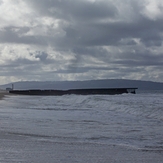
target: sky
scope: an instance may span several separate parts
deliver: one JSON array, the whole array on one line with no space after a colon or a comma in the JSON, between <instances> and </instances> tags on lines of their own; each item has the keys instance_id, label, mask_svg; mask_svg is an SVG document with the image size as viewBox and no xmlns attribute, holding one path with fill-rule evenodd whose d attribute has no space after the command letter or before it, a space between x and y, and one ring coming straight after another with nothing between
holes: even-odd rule
<instances>
[{"instance_id":1,"label":"sky","mask_svg":"<svg viewBox=\"0 0 163 163\"><path fill-rule=\"evenodd\" d=\"M52 81L75 80L119 79L127 79L163 82L163 1L161 0L72 0L0 0L0 84L4 84L17 81Z\"/></svg>"}]
</instances>

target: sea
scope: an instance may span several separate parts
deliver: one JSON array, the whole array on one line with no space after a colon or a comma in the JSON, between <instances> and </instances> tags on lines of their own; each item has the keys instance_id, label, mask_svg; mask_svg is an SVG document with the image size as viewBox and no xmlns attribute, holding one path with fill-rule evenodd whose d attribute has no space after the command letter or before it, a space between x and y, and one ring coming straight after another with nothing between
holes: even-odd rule
<instances>
[{"instance_id":1,"label":"sea","mask_svg":"<svg viewBox=\"0 0 163 163\"><path fill-rule=\"evenodd\" d=\"M84 156L89 150L82 144L89 144L94 147L98 146L103 147L109 146L122 148L127 150L142 151L158 153L160 156L163 155L163 91L140 91L135 94L107 95L74 95L52 96L21 96L17 95L7 96L0 101L0 163L7 162L46 162L58 159L58 162L64 162L68 159L73 162L83 162ZM71 148L74 145L82 147L79 154L76 150ZM79 161L77 156L71 154L76 151L76 155L80 155L83 150L85 152ZM48 151L53 151L56 155L56 157L51 159L52 153L48 155ZM63 161L61 153L67 154ZM58 150L58 148L63 148L62 150ZM66 152L68 151L72 151L68 154Z\"/></svg>"}]
</instances>

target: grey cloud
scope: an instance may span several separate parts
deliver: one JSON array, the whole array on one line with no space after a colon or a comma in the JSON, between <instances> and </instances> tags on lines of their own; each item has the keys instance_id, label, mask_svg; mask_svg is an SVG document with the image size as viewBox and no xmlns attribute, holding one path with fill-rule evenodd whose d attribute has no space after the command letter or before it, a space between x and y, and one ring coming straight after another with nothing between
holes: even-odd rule
<instances>
[{"instance_id":1,"label":"grey cloud","mask_svg":"<svg viewBox=\"0 0 163 163\"><path fill-rule=\"evenodd\" d=\"M32 1L27 1L27 3L30 3L33 7L37 8L40 13L40 14L45 15L51 16L63 19L75 19L79 21L84 20L90 21L95 20L101 19L109 17L113 17L116 15L117 11L116 7L112 4L105 1L96 2L92 2L85 0L73 1L75 0L52 0L54 1L48 0L36 0Z\"/></svg>"},{"instance_id":2,"label":"grey cloud","mask_svg":"<svg viewBox=\"0 0 163 163\"><path fill-rule=\"evenodd\" d=\"M108 51L101 47L84 47L86 48L80 47L75 47L71 50L76 54L83 55L89 55L99 57L97 56L101 57L99 56L104 56L108 55Z\"/></svg>"},{"instance_id":3,"label":"grey cloud","mask_svg":"<svg viewBox=\"0 0 163 163\"><path fill-rule=\"evenodd\" d=\"M23 77L23 76L27 79L32 80L27 76L35 76L36 79L38 74L39 76L42 72L41 69L42 69L41 67L43 66L41 62L42 61L32 61L28 59L24 58L19 58L15 60L11 62L12 61L8 61L5 65L1 66L0 65L1 70L0 72L0 76L10 76Z\"/></svg>"},{"instance_id":4,"label":"grey cloud","mask_svg":"<svg viewBox=\"0 0 163 163\"><path fill-rule=\"evenodd\" d=\"M97 66L93 67L86 67L88 66L82 67L76 67L70 66L72 67L68 67L70 68L68 69L65 71L66 70L62 71L58 71L61 73L61 72L64 73L83 73L88 72L93 70L101 72L99 71L115 71L119 70L119 68L115 68L114 66L114 68L108 67L95 67Z\"/></svg>"},{"instance_id":5,"label":"grey cloud","mask_svg":"<svg viewBox=\"0 0 163 163\"><path fill-rule=\"evenodd\" d=\"M52 70L51 73L60 74L80 74L79 79L83 72L86 77L97 74L97 78L106 77L106 78L120 76L118 77L131 76L134 74L149 74L148 70L143 70L143 68L149 67L153 69L152 73L156 70L157 75L160 67L162 67L163 63L162 59L163 55L160 50L163 45L163 18L155 19L151 19L142 13L142 10L145 4L143 0L128 0L126 4L124 4L120 1L113 1L115 2L105 0L92 2L85 0L80 0L76 1L72 0L26 0L27 5L34 11L36 17L30 18L29 24L32 22L37 25L18 27L8 25L0 30L0 43L10 44L19 44L32 45L28 50L33 52L28 55L32 55L38 61L18 58L13 61L9 61L5 68L5 72L7 72L7 65L10 70L11 65L16 66L12 74L18 75L17 70L29 74L32 69L38 70L36 73L48 76L44 71L40 72L40 70L47 66L53 66L57 70ZM53 55L58 54L64 58L66 56L68 59L64 61L51 59L48 50L49 47L55 51L50 54ZM119 9L124 6L122 5L130 6L130 10L125 10L123 14ZM46 22L46 18L53 18L45 26L41 21L43 17ZM40 28L41 28L40 35L33 32ZM52 20L58 20L57 26ZM27 35L32 29L32 36ZM45 30L44 36L41 32ZM59 64L62 68L57 68ZM72 58L68 58L72 54ZM65 61L67 65L63 65ZM101 72L98 75L97 72Z\"/></svg>"},{"instance_id":6,"label":"grey cloud","mask_svg":"<svg viewBox=\"0 0 163 163\"><path fill-rule=\"evenodd\" d=\"M31 74L34 74L36 71L37 73L38 65L36 62L28 60L29 59L20 59L20 58L16 60L11 62L11 61L6 62L6 64L2 66L0 66L1 70L0 72L0 76L16 76L18 77L23 76L27 76Z\"/></svg>"},{"instance_id":7,"label":"grey cloud","mask_svg":"<svg viewBox=\"0 0 163 163\"><path fill-rule=\"evenodd\" d=\"M92 21L90 22L95 21L111 17L110 18L115 16L117 12L116 7L111 4L111 3L109 4L104 1L98 2L94 2L94 3L87 1L78 1L80 2L74 1L76 2L72 1L71 2L66 4L65 6L65 10L68 9L67 12L71 14L71 16L78 20L79 21ZM66 2L68 2L67 0Z\"/></svg>"},{"instance_id":8,"label":"grey cloud","mask_svg":"<svg viewBox=\"0 0 163 163\"><path fill-rule=\"evenodd\" d=\"M17 58L17 59L10 61L12 60L7 60L5 64L6 65L1 66L5 68L18 69L22 69L20 70L27 69L25 68L29 66L30 68L31 66L39 63L38 61L30 60L26 58Z\"/></svg>"},{"instance_id":9,"label":"grey cloud","mask_svg":"<svg viewBox=\"0 0 163 163\"><path fill-rule=\"evenodd\" d=\"M24 35L31 29L28 27L17 27L10 26L6 27L2 30L0 32L0 43L9 43L26 44L32 44L45 45L47 44L45 40L46 39L41 36L28 36Z\"/></svg>"},{"instance_id":10,"label":"grey cloud","mask_svg":"<svg viewBox=\"0 0 163 163\"><path fill-rule=\"evenodd\" d=\"M82 42L91 46L106 45L117 45L119 41L123 38L140 38L141 41L146 45L148 45L148 42L152 41L153 43L153 45L157 45L160 46L162 41L162 37L161 37L160 33L163 29L163 20L155 21L148 20L144 19L140 20L142 21L129 23L124 22L106 23L96 24L92 25L92 29L89 29L89 28L85 31L85 35L83 32L82 34L83 38ZM158 43L159 41L159 45Z\"/></svg>"},{"instance_id":11,"label":"grey cloud","mask_svg":"<svg viewBox=\"0 0 163 163\"><path fill-rule=\"evenodd\" d=\"M133 8L133 13L135 10L135 16L132 22L125 21L107 22L102 22L97 20L108 18L113 18L118 17L118 12L116 8L112 3L107 1L95 2L94 3L87 1L74 1L70 0L66 1L65 0L61 1L57 0L52 1L48 0L35 0L33 1L29 1L26 3L33 5L33 7L37 8L40 14L60 18L61 20L65 20L70 23L66 26L60 23L60 29L64 29L62 30L67 34L63 36L57 36L54 38L51 36L45 36L43 37L38 35L30 36L20 36L21 30L23 34L24 33L31 29L30 27L20 28L18 32L14 32L12 27L7 27L4 32L1 32L1 41L15 42L19 43L22 42L28 44L36 44L45 45L49 44L53 46L58 46L58 48L64 47L70 49L77 46L114 46L120 44L120 40L126 38L140 38L141 42L146 46L162 46L162 37L160 33L163 29L163 19L153 21L145 17L138 12L141 7L134 0L131 4ZM54 31L49 25L49 31L53 32ZM53 13L49 8L54 8L55 12ZM62 17L58 16L61 12Z\"/></svg>"},{"instance_id":12,"label":"grey cloud","mask_svg":"<svg viewBox=\"0 0 163 163\"><path fill-rule=\"evenodd\" d=\"M163 19L153 21L143 17L140 17L140 19L129 23L124 21L125 22L108 22L104 23L98 22L90 22L90 24L72 24L69 26L63 28L64 32L65 31L66 35L58 40L55 40L55 45L62 47L72 48L76 46L83 46L81 47L90 46L118 46L122 43L120 43L121 39L127 39L138 38L144 45L148 47L155 46L160 46L162 45L162 41L163 39L161 34L163 30ZM133 42L127 43L125 44L127 45L136 44L136 42L131 41Z\"/></svg>"},{"instance_id":13,"label":"grey cloud","mask_svg":"<svg viewBox=\"0 0 163 163\"><path fill-rule=\"evenodd\" d=\"M128 53L122 54L122 58L120 58L117 60L112 61L113 63L125 66L126 67L133 67L131 66L137 67L142 66L140 67L155 66L163 67L163 63L162 56L163 58L163 53L159 54L153 54L149 51L148 50L146 51L141 52L137 52L134 54Z\"/></svg>"},{"instance_id":14,"label":"grey cloud","mask_svg":"<svg viewBox=\"0 0 163 163\"><path fill-rule=\"evenodd\" d=\"M48 54L47 53L38 51L38 53L37 51L35 57L38 58L43 62L47 60Z\"/></svg>"},{"instance_id":15,"label":"grey cloud","mask_svg":"<svg viewBox=\"0 0 163 163\"><path fill-rule=\"evenodd\" d=\"M0 5L3 4L3 0L0 0Z\"/></svg>"}]
</instances>

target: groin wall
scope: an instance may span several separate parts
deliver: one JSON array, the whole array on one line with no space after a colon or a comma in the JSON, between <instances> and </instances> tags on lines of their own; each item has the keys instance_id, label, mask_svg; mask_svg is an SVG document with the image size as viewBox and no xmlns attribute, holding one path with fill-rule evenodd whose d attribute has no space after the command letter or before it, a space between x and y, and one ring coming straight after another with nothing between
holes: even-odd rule
<instances>
[{"instance_id":1,"label":"groin wall","mask_svg":"<svg viewBox=\"0 0 163 163\"><path fill-rule=\"evenodd\" d=\"M135 94L136 92L135 90L138 88L101 88L103 89L97 88L99 89L77 89L61 90L34 90L36 89L30 90L11 90L8 92L13 94L28 95L41 95L39 96L44 95L44 96L53 95L66 95L70 94L85 95L94 95L98 94L105 95L111 95L127 93L131 93Z\"/></svg>"}]
</instances>

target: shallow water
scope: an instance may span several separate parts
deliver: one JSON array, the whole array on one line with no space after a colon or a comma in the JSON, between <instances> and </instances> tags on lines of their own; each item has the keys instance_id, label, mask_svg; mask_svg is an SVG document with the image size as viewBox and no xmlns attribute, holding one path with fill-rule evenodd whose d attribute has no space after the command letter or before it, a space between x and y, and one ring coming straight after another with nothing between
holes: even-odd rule
<instances>
[{"instance_id":1,"label":"shallow water","mask_svg":"<svg viewBox=\"0 0 163 163\"><path fill-rule=\"evenodd\" d=\"M26 140L36 142L50 143L72 144L76 143L83 144L83 143L97 145L103 145L120 146L129 149L148 151L163 152L163 93L153 92L146 93L115 95L92 95L86 96L76 95L54 96L10 96L0 101L0 124L1 144L3 140L11 141L10 137L14 138L15 145L22 140ZM5 151L1 146L0 153ZM15 162L12 158L8 160Z\"/></svg>"}]
</instances>

